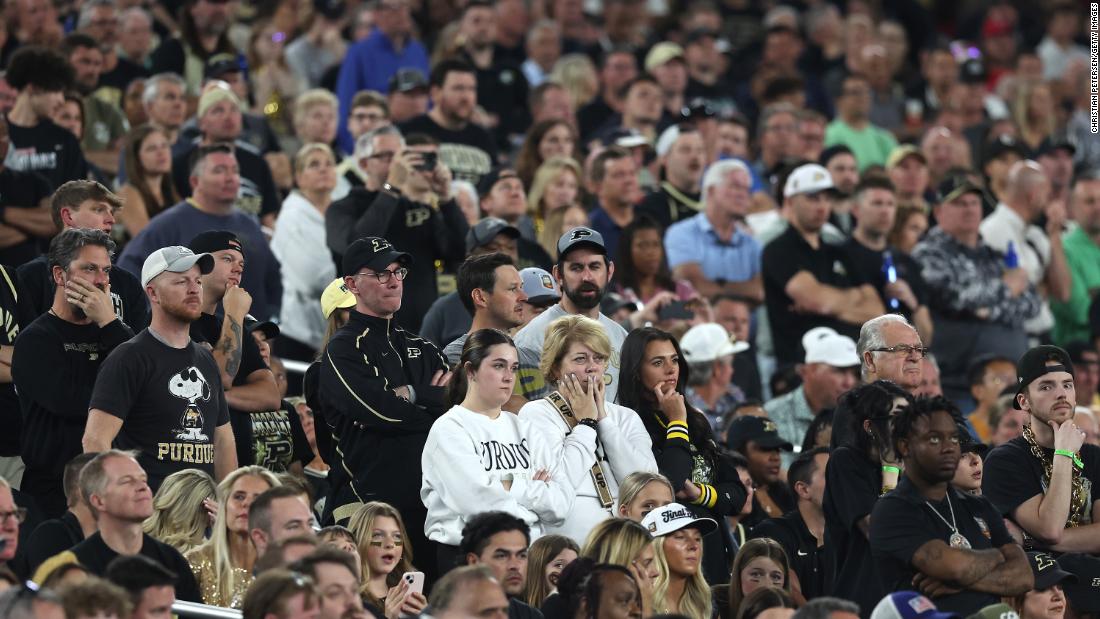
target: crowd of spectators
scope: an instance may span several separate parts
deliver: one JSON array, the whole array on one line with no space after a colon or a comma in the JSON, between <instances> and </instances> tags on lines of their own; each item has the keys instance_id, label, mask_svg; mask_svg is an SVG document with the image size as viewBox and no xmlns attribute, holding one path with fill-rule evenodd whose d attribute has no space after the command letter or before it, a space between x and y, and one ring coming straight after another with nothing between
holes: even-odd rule
<instances>
[{"instance_id":1,"label":"crowd of spectators","mask_svg":"<svg viewBox=\"0 0 1100 619\"><path fill-rule=\"evenodd\" d=\"M188 601L259 619L463 618L1074 619L1100 614L1100 340L1100 168L1086 11L1076 1L758 0L168 0L158 2L9 0L0 12L0 618L165 619Z\"/></svg>"}]
</instances>

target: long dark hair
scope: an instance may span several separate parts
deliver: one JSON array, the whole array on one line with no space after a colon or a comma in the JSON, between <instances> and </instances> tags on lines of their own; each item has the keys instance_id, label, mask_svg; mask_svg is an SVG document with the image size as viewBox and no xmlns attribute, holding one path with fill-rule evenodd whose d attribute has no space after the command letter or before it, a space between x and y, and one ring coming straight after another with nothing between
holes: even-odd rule
<instances>
[{"instance_id":1,"label":"long dark hair","mask_svg":"<svg viewBox=\"0 0 1100 619\"><path fill-rule=\"evenodd\" d=\"M678 342L671 334L654 327L643 327L629 333L621 349L620 382L616 399L617 403L635 411L640 417L655 447L664 444L666 433L664 414L658 408L654 395L642 382L641 369L646 357L646 348L651 342L666 341L672 343L678 358L679 374L675 390L681 394L686 394L689 368ZM685 402L688 414L687 422L692 444L713 466L717 466L718 452L708 420L703 414Z\"/></svg>"},{"instance_id":2,"label":"long dark hair","mask_svg":"<svg viewBox=\"0 0 1100 619\"><path fill-rule=\"evenodd\" d=\"M487 357L492 346L506 344L515 348L514 342L510 336L497 329L486 328L475 331L469 335L463 347L460 359L456 365L448 387L448 399L452 405L459 405L465 399L468 385L468 373L476 370Z\"/></svg>"},{"instance_id":3,"label":"long dark hair","mask_svg":"<svg viewBox=\"0 0 1100 619\"><path fill-rule=\"evenodd\" d=\"M848 409L851 413L849 417L849 445L870 458L872 448L878 448L881 454L890 448L890 415L896 399L901 398L911 404L913 399L912 395L892 381L878 380L869 384L858 387L847 392L842 396L839 405ZM868 433L864 428L864 421L871 421L872 434Z\"/></svg>"},{"instance_id":4,"label":"long dark hair","mask_svg":"<svg viewBox=\"0 0 1100 619\"><path fill-rule=\"evenodd\" d=\"M633 262L632 247L634 238L639 232L647 230L656 230L659 240L664 238L664 231L660 223L648 215L641 214L635 217L633 221L622 230L619 243L619 254L617 259L614 280L622 289L631 288L635 293L640 295L638 284L637 270ZM668 264L667 255L662 244L661 248L662 256L655 278L657 285L665 290L674 291L675 285Z\"/></svg>"},{"instance_id":5,"label":"long dark hair","mask_svg":"<svg viewBox=\"0 0 1100 619\"><path fill-rule=\"evenodd\" d=\"M144 202L147 214L150 219L172 205L179 201L173 181L173 177L170 171L162 176L160 186L163 202L158 202L155 198L147 181L147 172L141 162L140 153L144 140L153 133L160 133L166 136L162 130L150 124L143 124L133 129L127 137L124 154L124 163L128 178L128 183L136 189Z\"/></svg>"}]
</instances>

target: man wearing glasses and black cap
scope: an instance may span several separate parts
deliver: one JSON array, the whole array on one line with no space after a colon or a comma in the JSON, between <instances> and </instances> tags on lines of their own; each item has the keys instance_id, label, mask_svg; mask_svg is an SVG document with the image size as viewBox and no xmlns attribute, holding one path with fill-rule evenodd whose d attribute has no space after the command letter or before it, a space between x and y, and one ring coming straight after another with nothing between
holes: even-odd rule
<instances>
[{"instance_id":1,"label":"man wearing glasses and black cap","mask_svg":"<svg viewBox=\"0 0 1100 619\"><path fill-rule=\"evenodd\" d=\"M1054 346L1044 345L1033 348L1023 355L1017 365L1018 382L1013 406L1030 414L1030 424L1025 426L1021 437L1013 439L992 450L986 459L982 490L1004 516L1023 529L1025 549L1041 551L1100 553L1100 525L1095 522L1096 496L1092 490L1100 480L1100 447L1085 444L1085 433L1073 423L1077 398L1072 361L1066 351Z\"/></svg>"},{"instance_id":2,"label":"man wearing glasses and black cap","mask_svg":"<svg viewBox=\"0 0 1100 619\"><path fill-rule=\"evenodd\" d=\"M404 283L413 256L397 250L385 238L369 237L352 242L343 258L344 282L357 301L347 324L336 332L321 355L319 399L338 446L329 479L331 486L323 521L345 522L362 503L381 500L395 506L403 516L417 557L433 555L423 535L426 510L419 496L421 481L421 455L430 427L436 419L449 408L444 389L450 378L446 359L435 345L399 327L392 318L401 306Z\"/></svg>"}]
</instances>

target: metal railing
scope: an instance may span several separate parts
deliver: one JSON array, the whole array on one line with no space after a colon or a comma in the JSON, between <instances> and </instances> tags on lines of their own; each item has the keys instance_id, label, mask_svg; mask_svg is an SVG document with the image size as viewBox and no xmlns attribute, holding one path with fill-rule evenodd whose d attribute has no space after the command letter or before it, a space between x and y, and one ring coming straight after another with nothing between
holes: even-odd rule
<instances>
[{"instance_id":1,"label":"metal railing","mask_svg":"<svg viewBox=\"0 0 1100 619\"><path fill-rule=\"evenodd\" d=\"M177 600L172 606L172 612L181 619L242 619L242 613L238 610L196 603Z\"/></svg>"}]
</instances>

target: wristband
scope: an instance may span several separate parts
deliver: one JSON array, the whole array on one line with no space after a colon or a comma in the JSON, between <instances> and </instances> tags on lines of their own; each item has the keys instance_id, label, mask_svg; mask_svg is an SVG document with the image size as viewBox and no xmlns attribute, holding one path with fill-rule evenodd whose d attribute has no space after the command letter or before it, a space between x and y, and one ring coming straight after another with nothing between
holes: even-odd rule
<instances>
[{"instance_id":1,"label":"wristband","mask_svg":"<svg viewBox=\"0 0 1100 619\"><path fill-rule=\"evenodd\" d=\"M577 425L583 425L589 427L594 430L598 429L597 428L597 422L592 419L587 418L578 420Z\"/></svg>"},{"instance_id":2,"label":"wristband","mask_svg":"<svg viewBox=\"0 0 1100 619\"><path fill-rule=\"evenodd\" d=\"M1072 451L1068 450L1056 449L1053 454L1057 456L1059 455L1064 456L1070 459L1077 468L1083 469L1083 461Z\"/></svg>"},{"instance_id":3,"label":"wristband","mask_svg":"<svg viewBox=\"0 0 1100 619\"><path fill-rule=\"evenodd\" d=\"M900 474L900 468L896 466L888 465L882 465L882 471L891 473Z\"/></svg>"}]
</instances>

